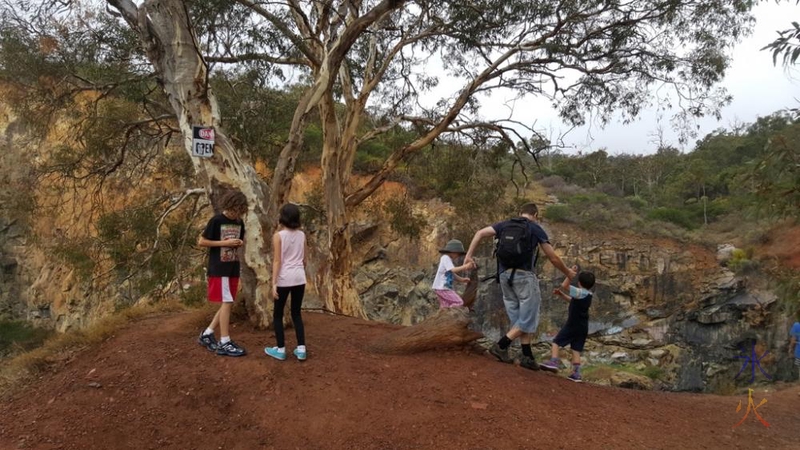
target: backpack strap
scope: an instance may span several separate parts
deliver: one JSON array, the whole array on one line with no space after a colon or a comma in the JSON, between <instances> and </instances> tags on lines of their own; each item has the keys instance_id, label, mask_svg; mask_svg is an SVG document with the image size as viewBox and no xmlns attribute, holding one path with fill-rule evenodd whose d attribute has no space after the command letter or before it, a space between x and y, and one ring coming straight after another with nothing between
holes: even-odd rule
<instances>
[{"instance_id":1,"label":"backpack strap","mask_svg":"<svg viewBox=\"0 0 800 450\"><path fill-rule=\"evenodd\" d=\"M517 269L516 268L512 268L510 276L507 283L508 283L509 286L513 286L513 282L515 274Z\"/></svg>"}]
</instances>

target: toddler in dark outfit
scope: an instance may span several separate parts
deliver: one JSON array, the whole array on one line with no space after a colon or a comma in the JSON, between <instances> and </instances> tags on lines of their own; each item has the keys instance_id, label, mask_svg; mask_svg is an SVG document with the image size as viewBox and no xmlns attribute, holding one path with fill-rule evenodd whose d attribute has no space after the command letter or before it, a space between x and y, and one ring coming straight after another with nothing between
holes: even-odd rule
<instances>
[{"instance_id":1,"label":"toddler in dark outfit","mask_svg":"<svg viewBox=\"0 0 800 450\"><path fill-rule=\"evenodd\" d=\"M560 360L558 356L559 348L569 345L572 351L573 372L568 378L573 381L580 382L581 378L580 368L581 362L581 356L588 333L589 311L592 301L592 295L590 291L595 283L595 277L593 273L582 270L578 275L578 287L570 286L570 278L565 278L560 287L554 290L554 294L570 302L567 322L561 329L553 341L550 360L539 365L541 369L553 372L557 372L560 366ZM578 268L574 265L573 270L577 272Z\"/></svg>"}]
</instances>

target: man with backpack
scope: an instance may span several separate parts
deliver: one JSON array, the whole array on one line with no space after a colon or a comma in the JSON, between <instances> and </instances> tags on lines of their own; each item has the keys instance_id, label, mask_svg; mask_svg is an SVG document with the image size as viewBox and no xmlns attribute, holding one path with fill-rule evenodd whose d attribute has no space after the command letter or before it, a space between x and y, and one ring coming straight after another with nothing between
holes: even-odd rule
<instances>
[{"instance_id":1,"label":"man with backpack","mask_svg":"<svg viewBox=\"0 0 800 450\"><path fill-rule=\"evenodd\" d=\"M538 216L538 207L533 203L526 203L520 209L520 216L479 230L474 236L465 257L465 264L474 264L473 254L481 240L487 237L497 236L496 254L498 262L498 277L506 310L511 324L511 329L495 344L490 348L489 352L503 362L512 364L513 360L509 354L509 346L516 338L520 338L523 355L520 360L520 365L531 370L538 370L538 366L533 355L530 344L532 335L538 327L541 298L539 283L534 271L540 248L555 267L571 279L577 274L567 267L553 249L545 232L537 222Z\"/></svg>"}]
</instances>

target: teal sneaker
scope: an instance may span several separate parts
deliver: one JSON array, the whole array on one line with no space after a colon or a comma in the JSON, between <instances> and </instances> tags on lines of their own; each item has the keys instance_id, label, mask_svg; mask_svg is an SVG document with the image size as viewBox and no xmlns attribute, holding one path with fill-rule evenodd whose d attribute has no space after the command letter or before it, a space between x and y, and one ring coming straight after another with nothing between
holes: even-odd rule
<instances>
[{"instance_id":1,"label":"teal sneaker","mask_svg":"<svg viewBox=\"0 0 800 450\"><path fill-rule=\"evenodd\" d=\"M264 350L265 354L274 358L282 361L286 359L286 353L284 352L279 352L277 347L266 347Z\"/></svg>"},{"instance_id":2,"label":"teal sneaker","mask_svg":"<svg viewBox=\"0 0 800 450\"><path fill-rule=\"evenodd\" d=\"M293 353L299 361L305 361L307 356L305 351L301 351L297 349L295 349L294 348Z\"/></svg>"}]
</instances>

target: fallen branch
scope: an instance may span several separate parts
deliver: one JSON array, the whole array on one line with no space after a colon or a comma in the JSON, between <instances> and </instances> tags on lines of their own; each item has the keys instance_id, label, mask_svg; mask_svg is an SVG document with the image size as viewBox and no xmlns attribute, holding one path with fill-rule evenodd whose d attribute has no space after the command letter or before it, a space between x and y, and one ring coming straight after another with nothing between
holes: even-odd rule
<instances>
[{"instance_id":1,"label":"fallen branch","mask_svg":"<svg viewBox=\"0 0 800 450\"><path fill-rule=\"evenodd\" d=\"M431 350L464 345L483 337L483 334L469 329L471 321L469 310L465 307L444 308L421 323L413 326L403 328L387 334L372 342L369 346L370 351L383 354L411 354Z\"/></svg>"}]
</instances>

